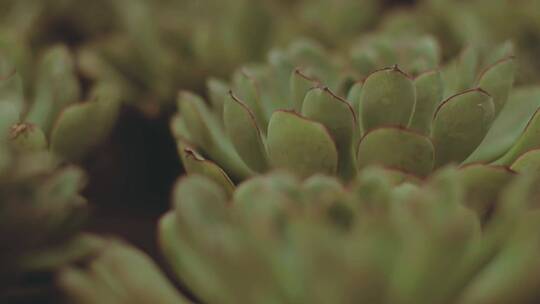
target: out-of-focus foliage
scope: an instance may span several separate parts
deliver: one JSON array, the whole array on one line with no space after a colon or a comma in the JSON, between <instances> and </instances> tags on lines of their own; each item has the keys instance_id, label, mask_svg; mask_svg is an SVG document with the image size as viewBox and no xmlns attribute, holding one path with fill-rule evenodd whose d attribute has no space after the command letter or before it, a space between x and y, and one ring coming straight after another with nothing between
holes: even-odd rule
<instances>
[{"instance_id":1,"label":"out-of-focus foliage","mask_svg":"<svg viewBox=\"0 0 540 304\"><path fill-rule=\"evenodd\" d=\"M85 183L85 174L78 168L70 166L64 167L57 167L50 154L45 152L15 152L10 150L5 137L0 146L0 283L3 291L0 296L0 302L7 303L23 298L41 299L40 295L54 290L54 283L50 276L62 266L83 260L92 254L98 242L94 237L80 234L80 229L88 212L85 199L81 196L80 192ZM0 104L2 113L7 109Z\"/></svg>"},{"instance_id":2,"label":"out-of-focus foliage","mask_svg":"<svg viewBox=\"0 0 540 304\"><path fill-rule=\"evenodd\" d=\"M86 174L76 166L64 164L82 160L105 139L115 123L120 104L117 89L107 84L99 84L92 89L90 102L79 102L83 94L74 66L74 61L67 48L59 46L48 49L36 58L25 44L10 35L0 36L0 284L2 288L0 302L7 303L21 299L37 299L41 301L43 295L54 290L53 273L63 266L86 259L95 249L99 241L94 237L81 234L81 229L88 212L86 201L80 194L86 183Z\"/></svg>"},{"instance_id":3,"label":"out-of-focus foliage","mask_svg":"<svg viewBox=\"0 0 540 304\"><path fill-rule=\"evenodd\" d=\"M521 83L529 83L540 80L540 64L537 58L540 56L540 0L517 0L513 1L501 0L473 0L467 1L445 0L419 0L411 10L401 10L386 16L381 29L399 32L430 33L436 35L443 45L446 56L454 54L464 47L470 45L486 49L493 49L499 44L510 40L517 46L515 51L520 63L520 68L517 80Z\"/></svg>"},{"instance_id":4,"label":"out-of-focus foliage","mask_svg":"<svg viewBox=\"0 0 540 304\"><path fill-rule=\"evenodd\" d=\"M317 175L301 182L289 174L276 173L251 179L242 184L230 199L218 184L197 175L180 179L174 190L174 208L160 222L161 245L169 262L180 279L205 303L417 303L491 303L535 303L539 300L540 273L538 252L540 244L538 174L524 174L510 182L494 182L491 189L480 189L468 177L472 168L458 170L451 168L439 171L424 184L401 183L388 171L377 169L365 169L347 188L334 178ZM497 202L488 216L481 216L471 208L471 199L480 197Z\"/></svg>"},{"instance_id":5,"label":"out-of-focus foliage","mask_svg":"<svg viewBox=\"0 0 540 304\"><path fill-rule=\"evenodd\" d=\"M163 101L171 101L178 87L199 89L208 75L225 76L240 64L261 59L269 47L280 44L302 35L315 37L333 46L346 44L359 33L373 26L381 9L380 1L368 0L342 0L329 2L322 0L275 1L271 0L197 0L120 0L106 1L48 0L42 1L18 0L5 2L2 17L6 30L29 41L35 48L45 47L52 42L67 41L76 47L79 53L78 62L84 77L91 80L106 79L122 88L122 97L127 101L137 103L148 115L157 114Z\"/></svg>"},{"instance_id":6,"label":"out-of-focus foliage","mask_svg":"<svg viewBox=\"0 0 540 304\"><path fill-rule=\"evenodd\" d=\"M60 271L57 277L57 282L67 296L68 303L89 304L146 304L150 303L171 304L186 304L191 302L184 298L164 276L149 257L135 248L116 240L104 240L100 251L84 266L74 266L66 267Z\"/></svg>"},{"instance_id":7,"label":"out-of-focus foliage","mask_svg":"<svg viewBox=\"0 0 540 304\"><path fill-rule=\"evenodd\" d=\"M102 81L90 89L87 102L80 102L83 98L82 88L77 74L74 60L69 50L65 47L60 45L49 48L39 55L32 55L27 45L6 35L0 37L0 103L6 109L1 124L10 130L1 129L2 136L9 132L9 144L15 149L21 151L48 150L61 161L79 161L105 140L116 122L120 106L119 90L113 85Z\"/></svg>"}]
</instances>

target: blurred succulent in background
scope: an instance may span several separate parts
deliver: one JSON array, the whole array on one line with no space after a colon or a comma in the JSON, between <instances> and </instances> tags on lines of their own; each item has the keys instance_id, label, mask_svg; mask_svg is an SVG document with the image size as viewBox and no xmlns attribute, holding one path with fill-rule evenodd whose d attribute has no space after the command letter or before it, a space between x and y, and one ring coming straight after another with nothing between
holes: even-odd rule
<instances>
[{"instance_id":1,"label":"blurred succulent in background","mask_svg":"<svg viewBox=\"0 0 540 304\"><path fill-rule=\"evenodd\" d=\"M2 27L0 31L14 34L20 38L26 40L35 50L50 46L51 43L66 43L74 45L90 39L94 39L103 34L107 33L115 23L114 15L109 1L100 0L87 2L68 0L43 0L39 1L29 0L4 0L0 5L0 23Z\"/></svg>"},{"instance_id":2,"label":"blurred succulent in background","mask_svg":"<svg viewBox=\"0 0 540 304\"><path fill-rule=\"evenodd\" d=\"M79 194L85 183L85 174L77 167L57 167L46 152L16 153L10 150L4 139L0 148L0 291L0 303L12 303L22 299L34 298L43 300L43 296L55 290L52 273L62 266L84 259L93 251L96 241L94 237L80 234L80 229L87 213L86 200ZM6 108L2 103L0 107L3 113Z\"/></svg>"},{"instance_id":3,"label":"blurred succulent in background","mask_svg":"<svg viewBox=\"0 0 540 304\"><path fill-rule=\"evenodd\" d=\"M93 257L87 264L82 266L72 265L61 270L57 276L57 282L66 295L70 303L87 304L145 304L149 303L178 304L191 303L182 296L163 275L155 264L145 254L134 248L117 240L103 240L100 252Z\"/></svg>"},{"instance_id":4,"label":"blurred succulent in background","mask_svg":"<svg viewBox=\"0 0 540 304\"><path fill-rule=\"evenodd\" d=\"M180 279L205 303L491 303L536 303L539 298L540 273L538 252L540 244L538 174L524 174L512 180L510 171L483 165L477 165L459 169L450 168L439 171L424 184L400 183L389 170L365 169L346 188L334 177L315 175L303 181L284 173L274 173L254 178L242 183L230 199L221 186L202 176L194 175L180 179L174 190L174 209L160 220L160 242L166 257ZM496 201L489 214L481 216L470 208L474 201ZM480 171L496 171L499 175L494 188L477 188L484 183Z\"/></svg>"},{"instance_id":5,"label":"blurred succulent in background","mask_svg":"<svg viewBox=\"0 0 540 304\"><path fill-rule=\"evenodd\" d=\"M351 37L369 28L375 21L375 15L380 9L379 1L368 0L356 1L346 0L334 1L331 5L326 1L259 1L239 0L216 1L212 0L192 1L135 1L118 0L111 1L119 29L102 39L90 41L80 49L80 63L84 76L90 79L108 78L123 88L124 99L139 106L149 115L156 115L164 102L174 101L174 94L179 86L200 91L208 74L224 78L239 64L260 60L270 46L280 44L300 35L316 37L331 45L347 44Z\"/></svg>"},{"instance_id":6,"label":"blurred succulent in background","mask_svg":"<svg viewBox=\"0 0 540 304\"><path fill-rule=\"evenodd\" d=\"M9 131L10 143L16 150L48 150L61 161L80 161L106 138L116 121L120 105L118 92L115 87L106 83L99 83L90 90L88 102L79 102L83 97L82 89L77 77L73 60L68 50L62 46L52 47L44 53L39 61L34 62L32 56L25 56L28 52L19 52L26 47L3 38L0 47L0 103L7 109L1 124L8 126L9 130L1 129L2 137ZM26 74L20 73L18 67L27 67L36 64L36 69L22 69Z\"/></svg>"},{"instance_id":7,"label":"blurred succulent in background","mask_svg":"<svg viewBox=\"0 0 540 304\"><path fill-rule=\"evenodd\" d=\"M537 58L540 53L539 45L540 39L540 0L520 0L516 1L498 0L477 0L465 1L443 0L419 0L413 9L400 10L387 14L381 24L381 30L397 32L402 34L407 32L422 33L429 33L437 36L443 44L444 56L453 56L463 47L473 45L485 50L493 49L497 44L510 40L517 44L516 53L520 59L520 66L517 81L521 83L531 83L531 81L540 79L539 67Z\"/></svg>"},{"instance_id":8,"label":"blurred succulent in background","mask_svg":"<svg viewBox=\"0 0 540 304\"><path fill-rule=\"evenodd\" d=\"M107 85L99 85L92 90L92 101L79 103L82 93L68 49L58 46L44 53L36 68L27 70L24 79L17 66L33 66L32 56L24 57L28 52L19 52L25 46L11 43L2 38L0 46L0 248L0 280L3 290L0 297L1 302L47 293L53 290L52 272L62 266L82 259L89 255L97 241L94 237L79 234L87 212L86 203L80 192L85 184L85 174L78 168L62 164L81 160L106 137L115 122L119 104L114 88Z\"/></svg>"},{"instance_id":9,"label":"blurred succulent in background","mask_svg":"<svg viewBox=\"0 0 540 304\"><path fill-rule=\"evenodd\" d=\"M372 165L380 165L421 177L427 176L435 169L451 163L461 164L482 163L520 168L519 162L538 163L537 154L529 151L540 147L538 132L540 125L540 90L536 87L523 87L512 91L515 59L505 55L479 73L480 61L474 48L465 50L460 58L441 69L422 71L436 65L438 49L430 40L420 39L417 44L409 43L412 48L396 49L378 44L370 48L373 55L362 57L363 63L377 64L379 58L385 63L402 58L391 54L412 54L403 58L416 58L410 66L417 76L413 78L396 66L375 71L361 82L351 81L363 71L348 68L339 58L335 60L321 48L306 42L294 44L288 51L271 51L267 65L247 67L235 73L230 84L213 79L208 82L210 107L200 97L183 91L178 98L179 113L172 120L171 127L177 139L181 158L187 172L206 175L232 191L235 183L273 168L286 169L301 177L307 177L319 173L339 176L346 181L352 179L359 169Z\"/></svg>"}]
</instances>

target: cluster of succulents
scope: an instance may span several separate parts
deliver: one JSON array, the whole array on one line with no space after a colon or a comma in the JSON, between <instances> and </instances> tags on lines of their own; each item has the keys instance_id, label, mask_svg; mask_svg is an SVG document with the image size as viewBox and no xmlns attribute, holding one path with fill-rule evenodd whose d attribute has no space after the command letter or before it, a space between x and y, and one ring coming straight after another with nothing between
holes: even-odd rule
<instances>
[{"instance_id":1,"label":"cluster of succulents","mask_svg":"<svg viewBox=\"0 0 540 304\"><path fill-rule=\"evenodd\" d=\"M243 1L163 1L153 5L144 1L130 1L130 5L125 5L124 1L115 1L121 29L106 39L90 43L81 49L80 59L84 74L90 78L110 77L122 87L127 100L139 104L146 113L154 114L159 111L163 102L173 101L179 83L186 88L200 89L207 75L224 77L240 64L261 59L267 48L298 35L325 36L328 44L342 44L355 34L367 28L373 21L377 8L376 1L367 0L361 1L342 0L330 5L325 1L304 1L286 2L241 0ZM323 23L317 16L322 12L328 14Z\"/></svg>"},{"instance_id":2,"label":"cluster of succulents","mask_svg":"<svg viewBox=\"0 0 540 304\"><path fill-rule=\"evenodd\" d=\"M231 198L219 184L195 174L180 180L176 186L173 197L174 208L160 221L160 243L177 276L205 303L513 303L535 303L539 298L538 288L540 281L538 250L540 244L538 202L538 174L524 174L512 180L510 171L482 166L473 166L463 169L448 168L439 171L424 184L402 183L386 170L373 168L364 170L349 184L345 186L331 176L315 175L302 181L287 173L273 173L251 179L241 184ZM482 216L469 207L471 202L492 202L494 195L496 204L489 214ZM494 188L483 188L485 174L495 177Z\"/></svg>"},{"instance_id":3,"label":"cluster of succulents","mask_svg":"<svg viewBox=\"0 0 540 304\"><path fill-rule=\"evenodd\" d=\"M214 79L209 82L210 107L195 94L184 92L178 98L179 112L170 123L188 176L178 181L173 194L174 209L160 221L160 243L168 260L180 279L205 303L506 303L533 303L540 298L536 291L540 278L535 268L539 242L535 207L539 199L537 190L540 159L539 123L540 91L536 86L513 88L515 59L499 49L481 62L474 48L464 50L459 58L438 70L430 67L437 64L438 47L425 38L392 54L392 44L377 44L365 47L373 52L359 61L376 65L378 61L405 59L416 76L410 76L395 66L372 71L362 82L350 81L356 73L315 45L303 42L284 50L271 52L268 64L248 66L234 74L230 84Z\"/></svg>"},{"instance_id":4,"label":"cluster of succulents","mask_svg":"<svg viewBox=\"0 0 540 304\"><path fill-rule=\"evenodd\" d=\"M132 103L153 117L180 87L176 113L169 123L185 173L172 188L172 208L157 223L158 245L177 280L201 303L446 303L479 304L540 302L540 269L540 86L532 85L537 74L532 61L540 40L539 1L522 0L519 7L503 0L487 1L422 0L416 7L380 18L381 1L164 0L60 1L19 0L0 3L0 271L0 303L61 288L69 303L191 303L147 255L121 241L85 233L84 224L89 212L83 193L87 176L77 165L106 140L117 119L123 102ZM516 20L511 26L499 25L501 19ZM200 83L207 79L205 93Z\"/></svg>"}]
</instances>

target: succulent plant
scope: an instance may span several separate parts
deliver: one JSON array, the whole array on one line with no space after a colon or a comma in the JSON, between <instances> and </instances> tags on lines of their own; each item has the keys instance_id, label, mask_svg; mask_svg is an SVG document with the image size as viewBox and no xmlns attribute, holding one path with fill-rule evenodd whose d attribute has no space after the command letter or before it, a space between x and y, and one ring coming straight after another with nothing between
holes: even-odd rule
<instances>
[{"instance_id":1,"label":"succulent plant","mask_svg":"<svg viewBox=\"0 0 540 304\"><path fill-rule=\"evenodd\" d=\"M315 175L302 181L287 173L273 173L253 178L242 183L231 198L215 181L199 175L182 178L175 187L173 198L174 209L160 220L160 243L167 259L179 278L205 303L491 303L535 303L540 298L539 253L538 172L511 178L513 174L506 169L483 165L473 165L461 169L449 168L440 170L425 183L417 184L402 182L389 170L372 168L363 170L347 187L333 177ZM475 212L476 202L497 201L487 216ZM491 177L493 188L485 188L485 177Z\"/></svg>"},{"instance_id":2,"label":"succulent plant","mask_svg":"<svg viewBox=\"0 0 540 304\"><path fill-rule=\"evenodd\" d=\"M283 52L271 52L268 65L247 67L234 75L230 84L213 79L208 82L210 107L201 98L191 93L181 92L178 99L179 112L170 123L178 142L180 156L187 172L206 175L224 186L231 192L237 182L275 168L288 170L303 178L319 173L339 176L344 180L352 179L359 169L372 165L381 165L421 177L428 176L433 170L450 163L461 164L481 163L518 167L516 160L527 152L540 147L538 140L540 93L537 87L521 87L511 91L516 60L512 57L504 57L477 73L478 58L473 48L464 51L460 58L439 70L417 71L415 77L408 75L397 66L377 70L360 82L351 81L351 76L362 73L349 68L340 60L331 60L321 49L305 42ZM422 56L405 56L405 58L436 58L437 48L421 39L417 46ZM428 60L418 60L419 66L429 68ZM526 158L535 158L537 154L531 153Z\"/></svg>"},{"instance_id":3,"label":"succulent plant","mask_svg":"<svg viewBox=\"0 0 540 304\"><path fill-rule=\"evenodd\" d=\"M85 183L85 174L78 168L72 166L58 167L47 152L17 153L10 150L4 139L0 148L0 284L3 290L0 294L0 302L9 303L34 296L43 300L42 296L54 290L53 272L64 265L85 259L94 249L97 240L93 237L79 233L87 213L86 200L81 196L80 192ZM5 110L1 105L0 109Z\"/></svg>"},{"instance_id":4,"label":"succulent plant","mask_svg":"<svg viewBox=\"0 0 540 304\"><path fill-rule=\"evenodd\" d=\"M119 107L117 91L107 84L100 84L91 90L92 101L79 103L82 94L71 57L65 47L55 47L44 53L36 69L30 69L23 79L17 68L31 61L23 56L13 57L28 54L19 52L24 46L10 44L1 39L0 50L0 258L0 302L9 302L36 297L41 300L43 295L55 290L52 275L59 267L81 260L91 255L98 242L95 237L83 234L80 230L87 213L86 201L80 193L85 185L86 175L77 167L65 164L81 160L106 137L115 122Z\"/></svg>"},{"instance_id":5,"label":"succulent plant","mask_svg":"<svg viewBox=\"0 0 540 304\"><path fill-rule=\"evenodd\" d=\"M6 110L5 117L1 125L7 125L9 129L1 128L2 136L9 132L10 144L17 150L48 150L60 161L72 162L81 160L105 139L113 127L116 121L120 106L118 90L107 83L98 83L89 91L89 102L79 102L82 98L82 89L77 76L73 60L67 48L62 46L53 47L45 52L34 70L25 71L26 75L22 75L18 70L18 66L26 66L34 61L32 56L15 58L26 47L3 40L0 46L0 103L4 105Z\"/></svg>"},{"instance_id":6,"label":"succulent plant","mask_svg":"<svg viewBox=\"0 0 540 304\"><path fill-rule=\"evenodd\" d=\"M473 45L486 50L492 49L498 44L511 40L517 45L516 54L521 58L519 72L516 79L519 83L530 83L539 79L537 57L539 53L538 44L540 40L540 25L539 20L540 2L536 0L521 0L517 2L513 1L497 0L493 1L485 0L457 1L449 0L419 0L413 9L397 11L386 15L381 24L381 30L397 32L401 35L405 32L428 33L435 35L443 42L445 56L454 55L463 47Z\"/></svg>"},{"instance_id":7,"label":"succulent plant","mask_svg":"<svg viewBox=\"0 0 540 304\"><path fill-rule=\"evenodd\" d=\"M118 24L115 31L101 39L92 40L80 48L79 58L84 76L93 79L107 79L118 84L124 94L124 99L137 105L147 114L154 115L159 112L163 104L173 105L174 95L179 85L196 90L202 90L205 78L210 75L221 77L228 76L234 68L244 63L261 60L269 46L279 45L301 35L323 39L329 45L347 44L354 35L365 30L375 21L374 17L380 9L378 2L371 0L354 1L348 0L334 1L331 6L325 1L259 1L237 0L215 1L210 0L196 1L138 1L111 0ZM322 13L326 14L323 21L319 17Z\"/></svg>"},{"instance_id":8,"label":"succulent plant","mask_svg":"<svg viewBox=\"0 0 540 304\"><path fill-rule=\"evenodd\" d=\"M118 240L102 240L101 249L99 253L91 259L87 265L81 266L72 265L61 270L57 276L57 281L71 303L88 304L100 303L105 304L125 304L138 303L142 304L151 303L176 304L191 303L181 295L163 275L151 259L144 253Z\"/></svg>"}]
</instances>

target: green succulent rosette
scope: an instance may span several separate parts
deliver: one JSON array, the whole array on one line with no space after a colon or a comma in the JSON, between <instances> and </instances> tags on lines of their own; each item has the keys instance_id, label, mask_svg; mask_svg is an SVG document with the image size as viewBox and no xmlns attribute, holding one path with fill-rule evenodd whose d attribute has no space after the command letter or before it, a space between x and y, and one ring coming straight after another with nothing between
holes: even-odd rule
<instances>
[{"instance_id":1,"label":"green succulent rosette","mask_svg":"<svg viewBox=\"0 0 540 304\"><path fill-rule=\"evenodd\" d=\"M4 137L8 133L10 145L20 151L48 150L60 161L74 162L81 160L106 139L116 122L120 107L119 91L114 86L104 82L98 83L84 93L78 78L74 60L68 49L63 46L56 46L47 50L36 60L30 53L26 45L6 38L0 41L0 103L5 111L0 131ZM88 98L88 102L80 102L84 98ZM31 65L32 69L24 69Z\"/></svg>"},{"instance_id":2,"label":"green succulent rosette","mask_svg":"<svg viewBox=\"0 0 540 304\"><path fill-rule=\"evenodd\" d=\"M99 85L91 89L90 101L81 103L82 89L77 78L73 60L67 48L60 46L49 49L35 62L29 53L18 51L26 49L24 45L11 43L0 39L0 283L2 287L0 302L7 303L38 299L42 300L55 291L53 275L60 267L87 259L101 242L94 237L80 233L88 211L86 200L80 195L86 183L86 176L82 170L70 164L82 160L107 137L115 122L119 107L117 90L107 84ZM19 72L19 67L33 67L23 72Z\"/></svg>"},{"instance_id":3,"label":"green succulent rosette","mask_svg":"<svg viewBox=\"0 0 540 304\"><path fill-rule=\"evenodd\" d=\"M88 212L86 201L80 194L86 179L85 175L79 168L71 166L57 167L50 154L45 152L23 153L10 151L4 140L0 150L0 283L2 287L0 302L11 303L26 299L41 299L55 289L53 273L63 266L86 259L95 249L99 242L93 236L81 234L81 229Z\"/></svg>"},{"instance_id":4,"label":"green succulent rosette","mask_svg":"<svg viewBox=\"0 0 540 304\"><path fill-rule=\"evenodd\" d=\"M539 124L540 90L536 87L519 87L512 90L516 58L506 55L494 62L480 59L475 48L465 49L459 58L438 69L438 47L427 39L419 39L417 44L375 44L370 47L374 55L357 56L350 61L326 53L323 48L305 42L294 44L287 50L270 52L268 64L246 67L234 74L230 84L212 78L208 83L209 106L201 97L182 91L178 99L179 113L171 120L171 129L178 141L179 153L188 174L200 174L210 177L232 193L236 183L273 169L285 169L303 178L318 174L337 176L346 181L352 179L365 167L377 165L422 178L430 175L434 170L449 164L465 165L479 163L491 166L509 167L521 171L524 167L537 171L535 149L540 148L538 133ZM397 66L371 71L378 61L388 63L389 59L399 63L403 60L410 63L411 75ZM528 166L519 166L522 157L526 158ZM363 80L357 81L367 71L371 73Z\"/></svg>"},{"instance_id":5,"label":"green succulent rosette","mask_svg":"<svg viewBox=\"0 0 540 304\"><path fill-rule=\"evenodd\" d=\"M159 227L161 247L168 261L181 281L199 298L206 303L473 303L536 303L540 281L539 263L538 172L510 178L513 173L505 169L476 165L460 169L450 168L439 171L420 185L403 181L387 170L371 168L363 170L346 186L334 177L314 175L302 181L288 173L277 172L252 178L242 183L231 197L219 184L201 175L193 175L180 179L174 188L173 209L161 219ZM487 216L475 212L475 203L497 201ZM486 189L484 181L486 171L491 171L490 178L497 177L496 187Z\"/></svg>"}]
</instances>

